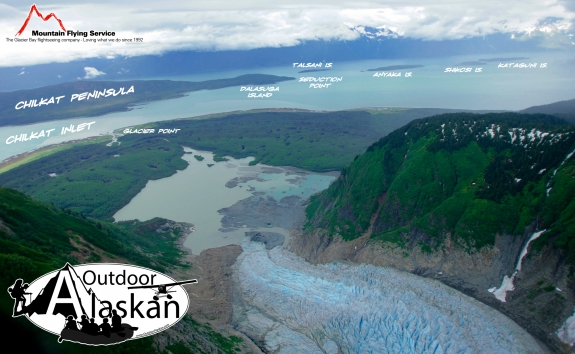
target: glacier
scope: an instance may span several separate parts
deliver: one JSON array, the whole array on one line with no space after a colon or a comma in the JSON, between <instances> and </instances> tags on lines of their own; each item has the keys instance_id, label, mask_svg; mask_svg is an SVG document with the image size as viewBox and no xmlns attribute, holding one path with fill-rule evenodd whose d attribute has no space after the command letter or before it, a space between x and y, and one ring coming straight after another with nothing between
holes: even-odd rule
<instances>
[{"instance_id":1,"label":"glacier","mask_svg":"<svg viewBox=\"0 0 575 354\"><path fill-rule=\"evenodd\" d=\"M520 326L499 312L435 280L421 277L394 269L346 262L339 262L322 265L313 265L280 246L267 251L262 243L251 242L246 238L241 245L244 250L234 265L234 300L233 325L252 338L268 351L282 353L542 353L547 351Z\"/></svg>"}]
</instances>

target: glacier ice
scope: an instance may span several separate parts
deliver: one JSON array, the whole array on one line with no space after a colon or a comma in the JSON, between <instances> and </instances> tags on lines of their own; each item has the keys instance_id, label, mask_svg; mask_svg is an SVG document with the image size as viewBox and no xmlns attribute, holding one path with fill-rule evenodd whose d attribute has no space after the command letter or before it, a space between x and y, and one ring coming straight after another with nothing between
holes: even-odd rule
<instances>
[{"instance_id":1,"label":"glacier ice","mask_svg":"<svg viewBox=\"0 0 575 354\"><path fill-rule=\"evenodd\" d=\"M267 350L280 353L416 353L533 353L544 352L535 340L523 329L501 313L435 280L420 277L393 269L369 265L340 262L323 265L311 265L296 255L279 247L266 251L262 244L246 241L241 244L244 250L234 266L235 291L234 300L234 323L237 329L263 341Z\"/></svg>"}]
</instances>

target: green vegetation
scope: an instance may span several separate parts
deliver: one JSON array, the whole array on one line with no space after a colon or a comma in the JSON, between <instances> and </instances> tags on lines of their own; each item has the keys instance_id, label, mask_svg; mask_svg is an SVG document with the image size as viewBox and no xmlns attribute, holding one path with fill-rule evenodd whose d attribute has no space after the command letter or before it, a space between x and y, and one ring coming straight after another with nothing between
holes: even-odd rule
<instances>
[{"instance_id":1,"label":"green vegetation","mask_svg":"<svg viewBox=\"0 0 575 354\"><path fill-rule=\"evenodd\" d=\"M173 354L188 353L217 353L236 354L242 351L243 343L243 339L232 335L227 337L212 329L210 325L197 322L191 316L187 315L182 319L191 332L187 337L187 342L178 342L167 346L162 353L168 354L168 352Z\"/></svg>"},{"instance_id":2,"label":"green vegetation","mask_svg":"<svg viewBox=\"0 0 575 354\"><path fill-rule=\"evenodd\" d=\"M552 285L549 285L543 288L543 290L547 292L550 292L555 291L556 287Z\"/></svg>"},{"instance_id":3,"label":"green vegetation","mask_svg":"<svg viewBox=\"0 0 575 354\"><path fill-rule=\"evenodd\" d=\"M237 158L252 156L256 158L253 164L260 163L278 166L291 166L318 172L339 170L348 164L369 145L374 141L414 119L445 111L430 109L401 109L392 113L370 114L364 111L347 111L320 113L310 112L272 112L233 114L218 118L203 120L178 120L167 122L156 123L156 127L181 129L177 134L170 136L170 140L193 148L215 152L217 161L225 156Z\"/></svg>"},{"instance_id":4,"label":"green vegetation","mask_svg":"<svg viewBox=\"0 0 575 354\"><path fill-rule=\"evenodd\" d=\"M204 159L205 158L200 155L194 155L194 158L199 161L203 161Z\"/></svg>"},{"instance_id":5,"label":"green vegetation","mask_svg":"<svg viewBox=\"0 0 575 354\"><path fill-rule=\"evenodd\" d=\"M181 236L182 226L170 221L158 218L145 222L134 221L112 224L89 218L69 210L61 210L52 205L39 202L15 190L0 188L0 288L7 289L19 277L29 282L44 274L62 267L67 261L74 265L80 262L72 255L83 248L91 253L86 262L99 260L103 256L114 258L121 257L132 263L165 272L167 268L181 267L185 268L189 265L181 263L182 252L176 247L176 240ZM30 343L26 343L27 352L90 353L157 353L156 346L152 337L128 341L121 344L108 347L93 347L67 342L57 343L57 337L40 329L24 318L11 318L13 301L9 296L1 296L0 301L0 323L9 324L4 334L16 340L35 339ZM187 325L185 342L175 342L166 348L172 353L185 352L203 352L236 353L242 343L242 339L234 336L224 336L207 325L192 320L187 314L184 319Z\"/></svg>"},{"instance_id":6,"label":"green vegetation","mask_svg":"<svg viewBox=\"0 0 575 354\"><path fill-rule=\"evenodd\" d=\"M575 255L575 203L574 160L568 160L551 180L553 191L547 198L546 186L554 171L575 147L575 128L554 117L542 115L523 115L511 113L478 115L458 113L417 120L381 139L342 171L341 176L326 190L312 197L306 211L308 221L306 229L320 228L349 240L357 238L373 225L372 238L403 248L418 246L425 253L438 250L447 235L469 252L494 244L496 234L519 235L540 215L540 228L552 228L536 243L541 247L553 238L555 245L569 250L569 255ZM522 128L534 135L522 141L508 132L514 128ZM537 137L533 129L553 135Z\"/></svg>"},{"instance_id":7,"label":"green vegetation","mask_svg":"<svg viewBox=\"0 0 575 354\"><path fill-rule=\"evenodd\" d=\"M182 130L166 139L161 135L127 135L120 138L121 144L110 147L101 142L70 148L17 167L0 175L0 184L32 195L37 198L91 217L111 219L115 212L125 205L151 180L167 177L188 165L181 158L184 146L216 152L218 160L227 155L239 158L255 155L256 161L272 165L288 165L315 171L336 170L352 162L332 187L312 199L307 209L310 227L324 228L349 240L357 237L369 228L372 215L379 209L371 237L406 248L421 241L420 249L425 252L438 250L445 236L450 235L469 251L493 244L496 233L521 234L541 210L542 224L554 227L533 244L541 248L551 237L558 247L569 248L571 237L575 232L574 215L575 185L567 162L551 182L554 190L563 192L545 196L546 184L553 169L559 165L572 143L573 134L541 149L526 149L517 142L510 144L510 134L476 137L469 128L484 131L491 124L498 124L503 131L516 127L554 131L570 129L555 118L540 115L496 114L478 115L466 113L450 114L413 122L371 145L365 154L357 156L373 141L418 114L427 114L430 110L403 110L388 114L372 114L361 111L321 113L297 112L272 112L237 114L204 120L179 120L161 123L163 128L178 128ZM425 234L425 238L412 240L413 233Z\"/></svg>"},{"instance_id":8,"label":"green vegetation","mask_svg":"<svg viewBox=\"0 0 575 354\"><path fill-rule=\"evenodd\" d=\"M70 144L65 144L61 145L55 145L30 154L30 155L24 157L17 162L8 164L0 168L0 174L9 170L30 162L52 154L56 152L68 149L73 146Z\"/></svg>"},{"instance_id":9,"label":"green vegetation","mask_svg":"<svg viewBox=\"0 0 575 354\"><path fill-rule=\"evenodd\" d=\"M533 242L533 248L539 250L545 245L551 242L558 247L569 250L567 257L569 262L575 262L575 158L571 158L565 162L555 175L550 185L552 189L545 203L540 215L542 228L549 229L541 237Z\"/></svg>"},{"instance_id":10,"label":"green vegetation","mask_svg":"<svg viewBox=\"0 0 575 354\"><path fill-rule=\"evenodd\" d=\"M131 105L147 102L181 97L183 93L202 90L213 90L232 86L249 85L265 85L295 79L290 77L259 74L249 74L227 79L220 79L197 82L162 80L106 81L82 81L67 83L27 90L0 93L0 126L11 125L22 125L35 123L43 121L58 120L74 117L90 117L103 115L108 113L128 110ZM122 86L126 93L132 85L135 92L123 95L95 98L79 101L77 99L71 102L72 95L87 92L92 93L96 90L100 92L107 89L114 89L117 93ZM30 108L15 109L16 104L22 101L36 100L38 104L42 98L47 100L53 97L66 96L57 103Z\"/></svg>"},{"instance_id":11,"label":"green vegetation","mask_svg":"<svg viewBox=\"0 0 575 354\"><path fill-rule=\"evenodd\" d=\"M122 242L140 250L141 253L146 255L147 261L151 264L147 266L164 272L175 266L186 268L189 266L180 262L185 253L176 246L178 239L184 236L184 226L180 224L161 218L154 218L144 222L136 221L138 220L120 222L116 224L104 223L97 222L97 226L102 225L101 230L107 231L105 227L114 228L113 233L117 234L117 238Z\"/></svg>"},{"instance_id":12,"label":"green vegetation","mask_svg":"<svg viewBox=\"0 0 575 354\"><path fill-rule=\"evenodd\" d=\"M531 300L545 293L548 293L556 291L556 287L554 285L550 284L546 286L542 287L544 283L543 279L537 283L537 287L533 288L528 291L527 299Z\"/></svg>"},{"instance_id":13,"label":"green vegetation","mask_svg":"<svg viewBox=\"0 0 575 354\"><path fill-rule=\"evenodd\" d=\"M183 152L182 147L175 143L166 141L159 136L138 138L134 136L129 136L122 140L122 144L109 147L103 143L75 146L74 148L61 151L18 167L0 175L1 184L7 187L18 189L38 199L54 203L55 205L94 217L110 220L113 214L132 199L145 185L148 181L167 177L187 167L187 163L180 158ZM54 172L57 177L49 177Z\"/></svg>"},{"instance_id":14,"label":"green vegetation","mask_svg":"<svg viewBox=\"0 0 575 354\"><path fill-rule=\"evenodd\" d=\"M214 344L225 353L234 353L238 351L243 340L236 336L232 336L226 337L215 331L207 324L202 324L193 320L190 316L184 318L185 321L189 323L199 332L203 332L208 335L205 337L209 338L210 343Z\"/></svg>"},{"instance_id":15,"label":"green vegetation","mask_svg":"<svg viewBox=\"0 0 575 354\"><path fill-rule=\"evenodd\" d=\"M76 259L70 254L80 246L84 246L91 250L97 248L110 254L127 259L133 263L161 271L174 266L186 266L178 261L183 254L176 246L176 242L181 232L178 227L172 227L173 233L159 233L155 231L169 221L157 218L143 223L135 221L113 224L85 217L85 215L68 210L62 210L52 205L38 202L15 190L0 188L0 254L16 254L37 263L32 267L44 273L60 267L64 262L77 263ZM103 255L92 251L93 256L97 258Z\"/></svg>"},{"instance_id":16,"label":"green vegetation","mask_svg":"<svg viewBox=\"0 0 575 354\"><path fill-rule=\"evenodd\" d=\"M69 149L75 146L90 144L102 142L108 142L110 138L103 136L95 137L76 142L73 144L67 144L51 145L41 149L27 153L16 161L12 162L8 161L0 165L0 174L5 172L9 170L30 162L50 155L63 150Z\"/></svg>"},{"instance_id":17,"label":"green vegetation","mask_svg":"<svg viewBox=\"0 0 575 354\"><path fill-rule=\"evenodd\" d=\"M393 114L371 114L359 111L351 111L324 113L294 112L273 112L238 114L203 120L179 120L161 123L162 128L180 128L179 133L168 136L157 134L129 134L118 139L121 144L107 147L104 141L78 146L46 156L0 174L0 185L19 190L36 198L89 216L108 220L143 188L148 181L167 177L187 167L187 163L180 158L183 154L182 146L216 152L216 161L222 161L226 155L238 158L254 156L257 162L280 166L288 165L314 171L338 170L349 163L372 142L413 119L439 110L403 110ZM54 173L58 176L50 177Z\"/></svg>"},{"instance_id":18,"label":"green vegetation","mask_svg":"<svg viewBox=\"0 0 575 354\"><path fill-rule=\"evenodd\" d=\"M166 267L187 267L180 263L180 253L175 244L175 237L170 234L153 232L154 228L169 223L165 220L157 219L144 223L137 222L130 225L115 225L87 218L78 213L59 209L52 205L38 202L19 192L10 189L0 188L0 288L7 289L16 279L21 278L28 282L33 280L46 273L62 267L67 262L77 265L78 261L73 255L83 248L91 252L92 261L104 256L122 257L131 263L165 272ZM40 329L24 318L11 318L13 301L9 296L1 296L0 301L0 323L8 324L4 336L17 339L34 338L32 342L26 344L26 352L44 352L75 353L79 351L90 353L155 353L151 337L130 341L111 347L92 347L66 342L58 344L55 336Z\"/></svg>"}]
</instances>

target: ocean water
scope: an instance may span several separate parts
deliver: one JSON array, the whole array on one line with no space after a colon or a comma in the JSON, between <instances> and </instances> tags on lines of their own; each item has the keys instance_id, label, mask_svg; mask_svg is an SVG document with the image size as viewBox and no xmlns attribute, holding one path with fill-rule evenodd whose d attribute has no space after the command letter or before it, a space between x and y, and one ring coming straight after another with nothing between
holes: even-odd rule
<instances>
[{"instance_id":1,"label":"ocean water","mask_svg":"<svg viewBox=\"0 0 575 354\"><path fill-rule=\"evenodd\" d=\"M516 62L538 63L538 67L530 69L497 68L499 62L490 62L484 65L458 65L462 67L481 68L482 73L444 73L445 69L459 63L489 58L490 55L456 56L430 59L388 60L368 60L333 63L333 69L329 71L307 73L297 73L303 69L293 68L290 61L283 66L245 70L236 70L193 75L143 78L199 81L204 80L233 77L244 74L259 73L294 77L298 79L275 84L281 89L268 98L247 98L247 92L241 92L239 86L210 91L193 92L181 98L138 105L131 111L90 118L77 118L20 126L0 127L0 160L44 146L61 142L109 133L119 128L152 122L224 112L262 108L297 108L313 110L337 110L367 107L391 106L395 107L514 110L574 98L575 82L572 77L572 54L549 51L536 53L510 53L505 57L529 57ZM402 77L373 77L373 73L366 70L391 65L424 65L424 67L397 71L402 73ZM5 144L6 139L13 135L53 128L57 129L50 137L24 142ZM309 83L298 81L302 77L341 77L343 81L334 83L327 88L309 88ZM57 134L62 127L95 121L89 131L64 135ZM539 68L541 63L548 63L546 68ZM404 77L406 72L412 72L412 77Z\"/></svg>"}]
</instances>

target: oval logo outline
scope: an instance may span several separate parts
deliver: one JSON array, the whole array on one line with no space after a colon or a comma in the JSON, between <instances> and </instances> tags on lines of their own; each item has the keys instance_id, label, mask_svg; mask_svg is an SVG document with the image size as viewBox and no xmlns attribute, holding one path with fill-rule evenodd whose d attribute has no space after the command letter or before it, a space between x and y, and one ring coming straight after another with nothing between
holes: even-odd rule
<instances>
[{"instance_id":1,"label":"oval logo outline","mask_svg":"<svg viewBox=\"0 0 575 354\"><path fill-rule=\"evenodd\" d=\"M64 267L45 274L27 284L23 284L22 278L18 280L7 290L15 300L14 317L25 315L30 322L49 333L60 335L59 341L65 340L95 346L116 344L127 340L143 338L159 333L173 326L183 318L189 309L190 301L188 293L182 285L197 283L195 279L178 282L170 276L155 270L131 264L111 263L97 263L81 264L73 266L67 263ZM29 303L20 299L22 303L20 312L19 302L12 294L13 288L19 288L22 294L30 299ZM100 329L88 334L88 319ZM122 322L126 317L130 324ZM94 320L100 318L100 325Z\"/></svg>"}]
</instances>

